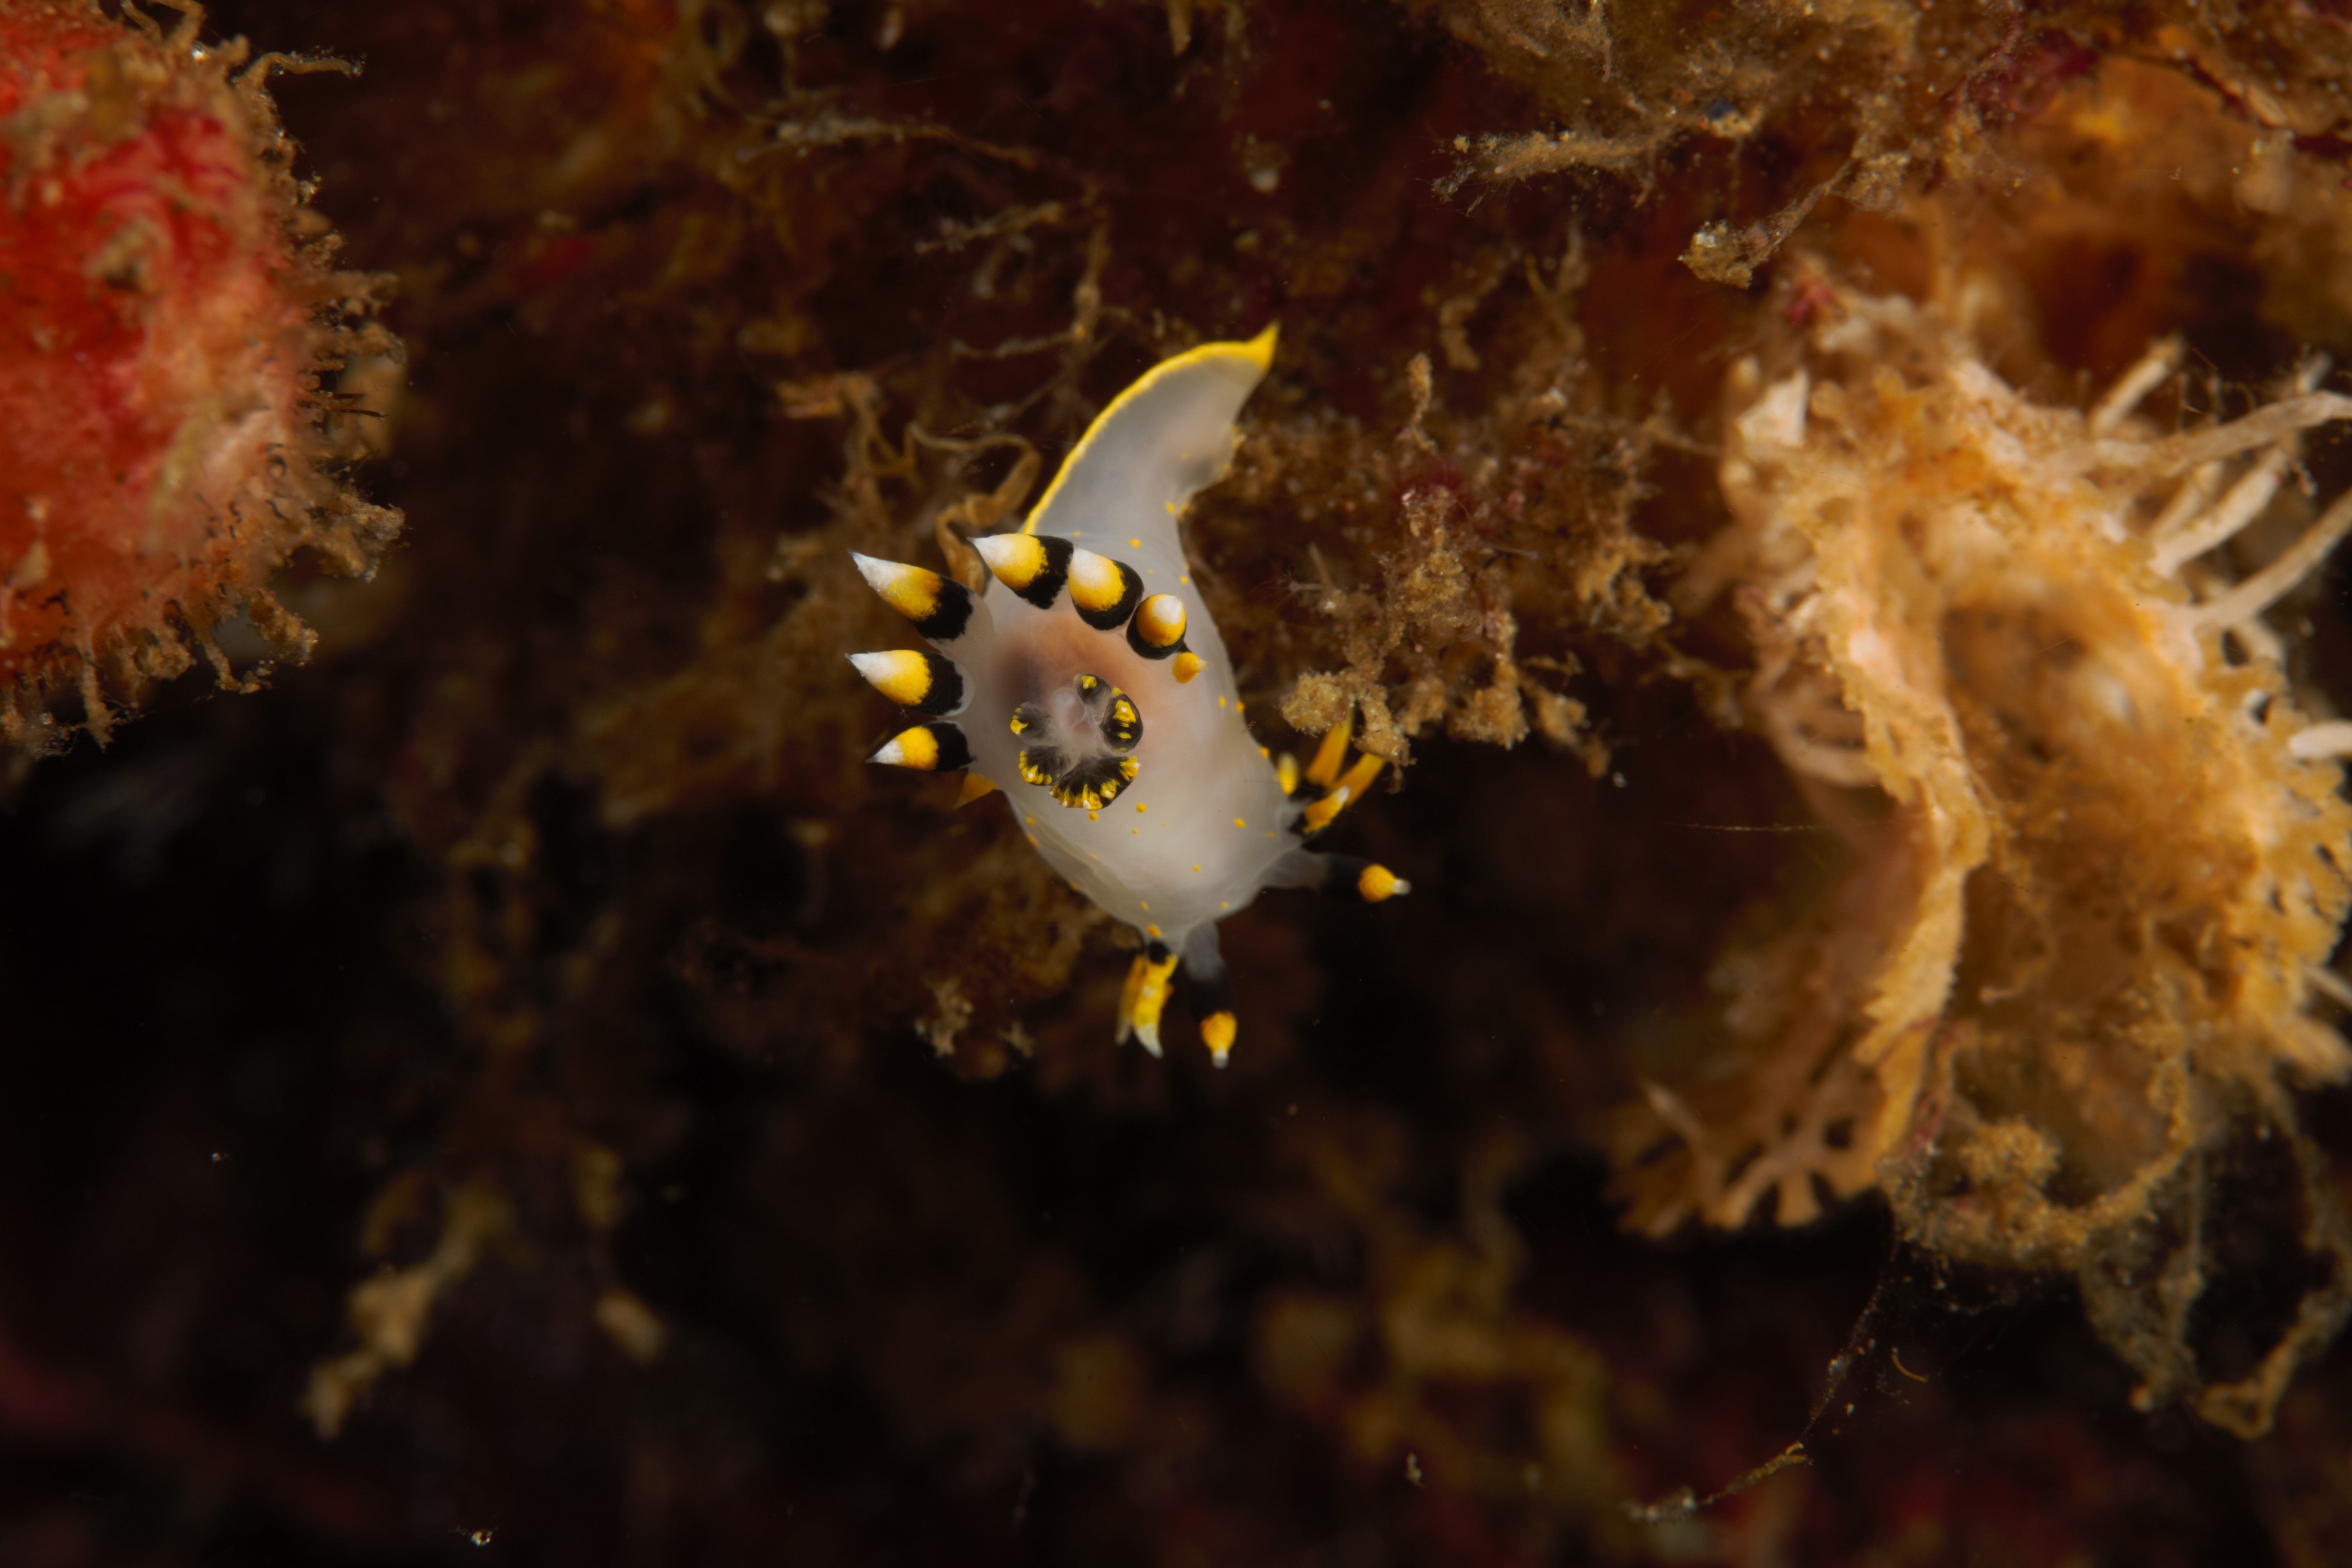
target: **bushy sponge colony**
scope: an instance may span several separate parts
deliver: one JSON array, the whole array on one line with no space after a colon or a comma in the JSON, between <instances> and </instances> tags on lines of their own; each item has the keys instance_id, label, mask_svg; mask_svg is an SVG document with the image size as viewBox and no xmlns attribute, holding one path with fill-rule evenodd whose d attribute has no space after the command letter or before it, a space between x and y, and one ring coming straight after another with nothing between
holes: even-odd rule
<instances>
[{"instance_id":1,"label":"bushy sponge colony","mask_svg":"<svg viewBox=\"0 0 2352 1568\"><path fill-rule=\"evenodd\" d=\"M269 594L268 577L302 549L339 574L365 574L398 525L397 513L357 500L332 475L337 455L320 423L333 402L320 380L352 351L390 346L363 320L372 308L367 279L331 272L327 223L307 208L263 82L272 58L248 64L242 46L200 47L193 8L168 36L134 10L118 22L89 0L13 0L0 6L0 733L16 745L46 749L71 731L51 709L69 694L89 731L104 740L113 702L135 703L149 682L179 675L201 654L230 680L214 628L239 613L278 648L307 653L310 635Z\"/></svg>"}]
</instances>

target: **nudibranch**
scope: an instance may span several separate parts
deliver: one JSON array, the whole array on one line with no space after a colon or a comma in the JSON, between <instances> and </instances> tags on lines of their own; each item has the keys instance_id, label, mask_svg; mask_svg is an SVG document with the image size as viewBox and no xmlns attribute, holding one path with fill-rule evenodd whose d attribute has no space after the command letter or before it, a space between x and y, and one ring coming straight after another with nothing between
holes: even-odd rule
<instances>
[{"instance_id":1,"label":"nudibranch","mask_svg":"<svg viewBox=\"0 0 2352 1568\"><path fill-rule=\"evenodd\" d=\"M1159 1056L1160 1016L1181 963L1206 1047L1224 1065L1237 1025L1215 925L1267 888L1308 887L1376 903L1410 889L1386 868L1304 847L1374 780L1381 763L1364 755L1344 770L1348 726L1329 731L1307 767L1271 756L1250 733L1226 649L1198 594L1178 529L1190 498L1224 475L1235 446L1234 418L1270 365L1277 331L1271 326L1251 342L1208 343L1159 363L1118 396L1093 423L1021 529L972 541L993 579L978 593L925 568L852 555L866 582L934 648L850 655L869 683L922 720L885 743L872 761L924 771L967 770L967 801L1003 787L1029 840L1072 884L1144 938L1121 996L1117 1033Z\"/></svg>"}]
</instances>

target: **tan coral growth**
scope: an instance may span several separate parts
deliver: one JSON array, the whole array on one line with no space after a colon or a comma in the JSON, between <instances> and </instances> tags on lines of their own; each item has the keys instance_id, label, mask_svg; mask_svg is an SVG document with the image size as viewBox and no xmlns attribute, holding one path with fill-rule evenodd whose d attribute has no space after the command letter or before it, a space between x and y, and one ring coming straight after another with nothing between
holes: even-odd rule
<instances>
[{"instance_id":1,"label":"tan coral growth","mask_svg":"<svg viewBox=\"0 0 2352 1568\"><path fill-rule=\"evenodd\" d=\"M1596 395L1574 301L1589 278L1581 241L1573 238L1549 274L1528 265L1526 302L1503 332L1517 357L1508 377L1471 417L1440 408L1430 358L1417 355L1406 368L1412 417L1394 440L1335 437L1336 421L1271 423L1244 446L1224 497L1208 497L1209 529L1234 536L1224 507L1248 516L1247 534L1289 538L1328 507L1348 521L1285 567L1313 618L1305 635L1293 616L1254 626L1249 605L1235 606L1234 626L1295 662L1326 664L1300 674L1279 701L1285 721L1318 735L1359 715L1360 747L1402 770L1423 733L1510 748L1534 732L1553 747L1576 752L1594 776L1606 771L1609 751L1581 701L1559 689L1579 673L1595 636L1636 647L1654 644L1673 618L1643 579L1669 552L1632 524L1659 449L1688 445L1662 410L1640 421L1612 416ZM1454 371L1475 370L1482 363L1461 325L1504 276L1492 269L1439 304L1442 346ZM1351 495L1396 494L1395 527L1377 533L1357 522ZM1354 570L1334 574L1327 549Z\"/></svg>"},{"instance_id":2,"label":"tan coral growth","mask_svg":"<svg viewBox=\"0 0 2352 1568\"><path fill-rule=\"evenodd\" d=\"M1324 574L1317 607L1345 624L1347 669L1303 675L1282 703L1285 720L1307 733L1326 732L1360 709L1365 727L1359 743L1370 753L1402 766L1410 757L1410 740L1436 722L1455 737L1511 747L1529 730L1522 708L1520 674L1512 655L1517 631L1502 571L1495 564L1473 571L1452 537L1447 520L1452 497L1433 488L1408 492L1400 510L1408 542L1384 595L1342 592ZM1407 678L1402 703L1391 705L1382 676L1401 649L1409 646L1423 668Z\"/></svg>"},{"instance_id":3,"label":"tan coral growth","mask_svg":"<svg viewBox=\"0 0 2352 1568\"><path fill-rule=\"evenodd\" d=\"M1907 1234L1948 1257L2079 1273L2093 1320L2145 1379L2144 1398L2174 1398L2208 1382L2185 1341L2207 1274L2205 1164L2244 1137L2284 1136L2302 1164L2300 1245L2328 1259L2297 1321L2242 1383L2206 1389L2202 1413L2237 1429L2259 1429L2294 1362L2340 1320L2351 1279L2338 1216L2295 1126L2287 1089L2344 1078L2352 1051L2306 1012L2352 896L2341 860L2352 826L2329 737L2297 710L2264 610L2305 576L2352 522L2352 497L2340 498L2262 568L2238 582L2216 554L2257 522L2293 532L2299 432L2352 416L2352 401L2316 391L2316 364L2273 403L2231 423L2160 436L2135 410L2172 375L2177 348L2162 344L2088 412L2034 404L1987 370L1950 317L1905 300L1819 291L1820 317L1770 374L1753 358L1735 367L1722 484L1737 521L1705 552L1687 586L1693 605L1732 589L1759 654L1748 710L1853 858L1810 920L1721 966L1737 1060L1705 1081L1648 1088L1649 1103L1620 1122L1618 1149L1636 1224L1662 1232L1689 1217L1738 1226L1771 1194L1783 1224L1812 1218L1822 1196L1885 1187Z\"/></svg>"},{"instance_id":4,"label":"tan coral growth","mask_svg":"<svg viewBox=\"0 0 2352 1568\"><path fill-rule=\"evenodd\" d=\"M2057 67L2045 56L2072 52L2058 32L2027 40L2014 8L1989 4L1766 3L1732 7L1563 5L1555 0L1406 0L1410 9L1431 12L1503 76L1525 84L1559 121L1555 130L1512 130L1454 142L1461 162L1438 188L1450 195L1473 181L1503 185L1543 176L1574 175L1638 184L1644 199L1664 184L1705 190L1713 215L1690 234L1682 259L1699 278L1743 289L1829 194L1876 211L1892 205L1906 183L1930 170L1947 177L1979 177L1982 125L2011 111L2005 101ZM1665 171L1718 158L1735 171L1728 178L1675 182Z\"/></svg>"}]
</instances>

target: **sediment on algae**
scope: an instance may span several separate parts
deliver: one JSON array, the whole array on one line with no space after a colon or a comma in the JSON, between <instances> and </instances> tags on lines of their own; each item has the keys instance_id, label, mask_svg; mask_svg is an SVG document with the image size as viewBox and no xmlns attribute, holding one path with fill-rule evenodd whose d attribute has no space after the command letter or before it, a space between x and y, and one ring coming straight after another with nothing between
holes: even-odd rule
<instances>
[{"instance_id":1,"label":"sediment on algae","mask_svg":"<svg viewBox=\"0 0 2352 1568\"><path fill-rule=\"evenodd\" d=\"M45 752L83 729L103 743L117 705L135 709L151 688L206 659L223 686L244 688L216 635L238 617L275 652L307 658L315 637L272 592L272 577L299 556L334 574L366 576L399 527L398 513L362 500L341 476L364 447L354 425L373 413L325 385L355 356L396 359L397 344L373 319L380 279L335 269L331 227L311 208L268 90L272 72L317 68L320 63L252 53L241 41L205 44L200 6L169 15L170 30L134 6L114 16L92 2L0 7L0 274L7 277L5 351L0 356L0 732L12 746Z\"/></svg>"}]
</instances>

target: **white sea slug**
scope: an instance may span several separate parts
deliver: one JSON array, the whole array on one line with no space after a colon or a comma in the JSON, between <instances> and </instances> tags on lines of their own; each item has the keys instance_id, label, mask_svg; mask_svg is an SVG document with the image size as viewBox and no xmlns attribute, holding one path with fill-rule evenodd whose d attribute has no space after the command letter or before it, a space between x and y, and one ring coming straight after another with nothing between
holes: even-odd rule
<instances>
[{"instance_id":1,"label":"white sea slug","mask_svg":"<svg viewBox=\"0 0 2352 1568\"><path fill-rule=\"evenodd\" d=\"M1192 495L1223 476L1235 445L1234 419L1272 360L1275 328L1249 342L1209 343L1160 363L1123 392L1095 421L1022 529L973 541L995 580L979 594L922 568L853 555L864 579L937 650L852 654L856 668L880 692L927 719L887 742L872 761L927 771L969 770L967 799L1003 786L1032 844L1077 888L1146 939L1123 990L1118 1034L1160 1054L1159 1021L1181 961L1205 1044L1223 1066L1236 1029L1215 923L1270 887L1314 887L1376 902L1410 889L1384 868L1302 847L1372 782L1381 762L1362 756L1343 775L1347 727L1329 731L1304 774L1287 756L1276 763L1248 731L1226 650L1192 580L1177 526Z\"/></svg>"}]
</instances>

